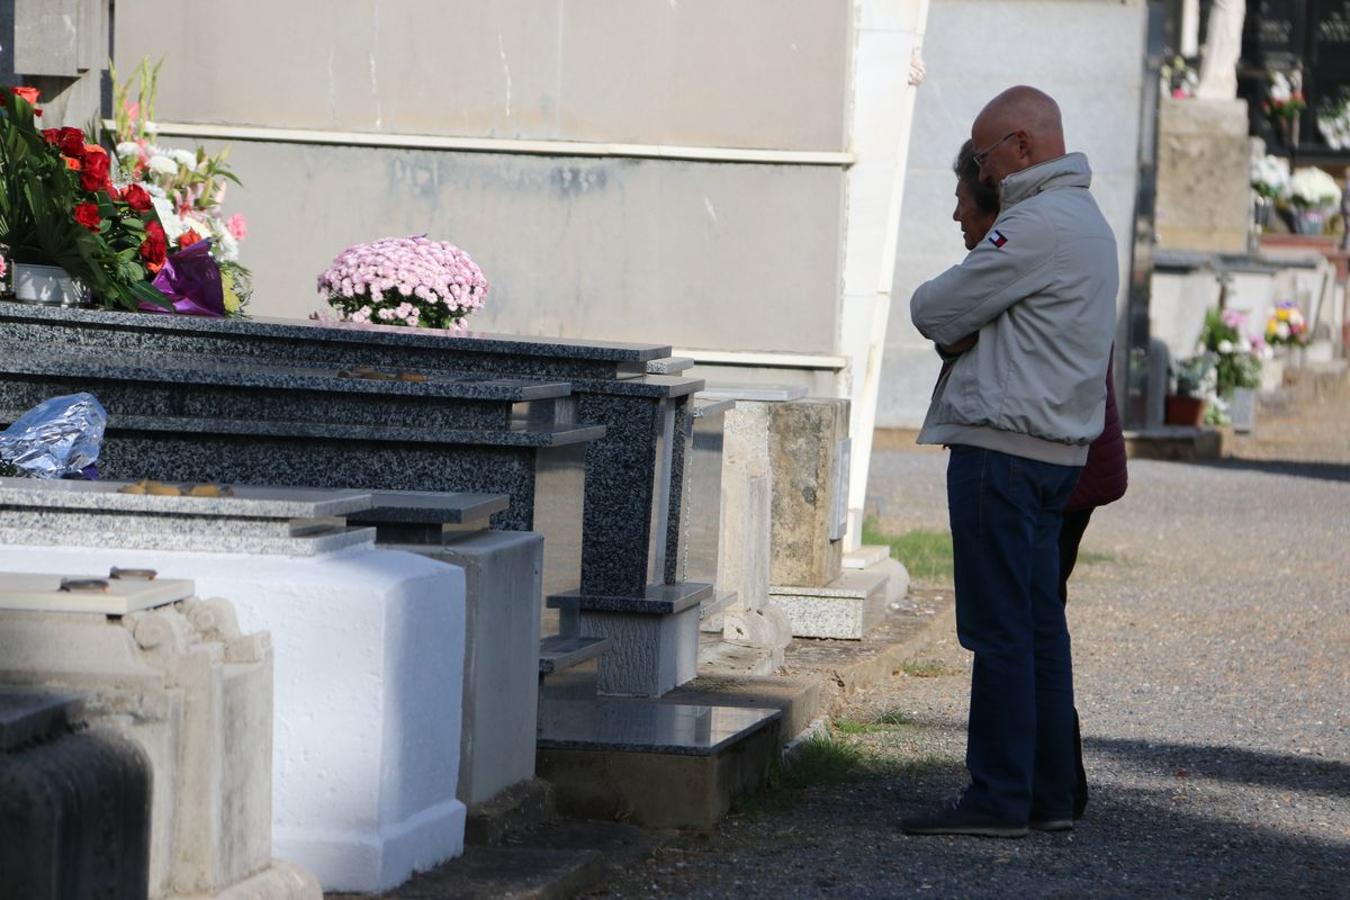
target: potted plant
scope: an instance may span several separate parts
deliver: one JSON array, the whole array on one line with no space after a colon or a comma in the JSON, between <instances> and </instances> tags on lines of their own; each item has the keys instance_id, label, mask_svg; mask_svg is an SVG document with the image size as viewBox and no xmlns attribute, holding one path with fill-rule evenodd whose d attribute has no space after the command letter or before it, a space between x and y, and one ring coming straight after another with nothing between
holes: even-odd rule
<instances>
[{"instance_id":1,"label":"potted plant","mask_svg":"<svg viewBox=\"0 0 1350 900\"><path fill-rule=\"evenodd\" d=\"M446 242L431 240L424 235L401 238L387 238L350 247L339 254L317 280L321 297L338 313L340 320L357 324L417 327L467 331L467 316L483 306L489 287L487 279L466 252Z\"/></svg>"},{"instance_id":2,"label":"potted plant","mask_svg":"<svg viewBox=\"0 0 1350 900\"><path fill-rule=\"evenodd\" d=\"M1215 371L1214 362L1207 352L1189 358L1175 361L1170 366L1171 379L1174 385L1172 392L1166 397L1165 412L1165 424L1194 427L1201 425L1204 419Z\"/></svg>"},{"instance_id":3,"label":"potted plant","mask_svg":"<svg viewBox=\"0 0 1350 900\"><path fill-rule=\"evenodd\" d=\"M1320 168L1312 167L1301 167L1294 172L1290 182L1289 202L1293 209L1295 230L1297 234L1320 235L1329 219L1341 202L1342 196L1340 187L1332 176Z\"/></svg>"},{"instance_id":4,"label":"potted plant","mask_svg":"<svg viewBox=\"0 0 1350 900\"><path fill-rule=\"evenodd\" d=\"M1288 200L1290 187L1290 172L1288 160L1269 154L1253 158L1250 169L1250 182L1254 192L1253 216L1255 232L1259 234L1267 231L1270 223L1271 211L1276 206Z\"/></svg>"},{"instance_id":5,"label":"potted plant","mask_svg":"<svg viewBox=\"0 0 1350 900\"><path fill-rule=\"evenodd\" d=\"M1224 425L1232 424L1236 430L1250 430L1254 425L1255 405L1253 392L1261 383L1263 342L1260 336L1252 337L1244 332L1248 313L1239 310L1214 308L1207 312L1199 343L1214 364L1214 396L1205 414L1205 424Z\"/></svg>"}]
</instances>

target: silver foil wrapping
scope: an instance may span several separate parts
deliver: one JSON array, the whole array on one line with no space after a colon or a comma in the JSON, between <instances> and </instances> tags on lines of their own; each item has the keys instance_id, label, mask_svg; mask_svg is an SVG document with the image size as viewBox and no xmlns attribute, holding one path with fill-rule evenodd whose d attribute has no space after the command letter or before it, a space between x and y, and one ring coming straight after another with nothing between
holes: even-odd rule
<instances>
[{"instance_id":1,"label":"silver foil wrapping","mask_svg":"<svg viewBox=\"0 0 1350 900\"><path fill-rule=\"evenodd\" d=\"M107 413L95 396L83 392L48 399L24 414L0 435L0 459L14 466L22 475L47 479L55 479L78 474L97 461L107 421Z\"/></svg>"}]
</instances>

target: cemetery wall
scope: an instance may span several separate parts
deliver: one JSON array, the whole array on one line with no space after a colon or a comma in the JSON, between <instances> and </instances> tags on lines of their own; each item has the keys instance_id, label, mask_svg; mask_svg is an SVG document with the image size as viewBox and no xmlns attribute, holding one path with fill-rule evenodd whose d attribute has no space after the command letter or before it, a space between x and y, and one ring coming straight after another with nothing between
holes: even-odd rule
<instances>
[{"instance_id":1,"label":"cemetery wall","mask_svg":"<svg viewBox=\"0 0 1350 900\"><path fill-rule=\"evenodd\" d=\"M482 329L527 334L658 341L712 349L834 352L838 341L853 10L852 0L795 0L789 17L776 0L565 3L560 0L408 0L402 3L352 2L336 15L327 0L246 0L213 7L149 0L117 7L114 58L124 72L143 56L166 57L156 119L196 127L199 134L260 127L262 140L233 140L232 162L247 183L226 204L250 217L245 261L256 273L255 315L304 316L317 307L313 278L345 245L390 233L427 231L467 248L494 282L488 306L474 321ZM427 138L432 146L352 146L373 136ZM721 156L749 150L751 162L691 159L679 147ZM330 134L327 145L285 140L295 130ZM594 157L595 142L635 145ZM481 142L468 153L455 140Z\"/></svg>"}]
</instances>

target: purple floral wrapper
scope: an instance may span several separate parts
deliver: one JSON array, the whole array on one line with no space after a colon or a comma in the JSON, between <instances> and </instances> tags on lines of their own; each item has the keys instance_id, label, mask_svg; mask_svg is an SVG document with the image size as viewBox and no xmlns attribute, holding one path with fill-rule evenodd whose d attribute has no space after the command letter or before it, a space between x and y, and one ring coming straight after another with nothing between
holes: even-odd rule
<instances>
[{"instance_id":1,"label":"purple floral wrapper","mask_svg":"<svg viewBox=\"0 0 1350 900\"><path fill-rule=\"evenodd\" d=\"M164 266L151 283L172 302L173 310L179 314L218 317L225 316L223 290L218 263L210 255L211 239L204 239L168 256ZM168 309L143 301L139 307L142 312L168 313Z\"/></svg>"}]
</instances>

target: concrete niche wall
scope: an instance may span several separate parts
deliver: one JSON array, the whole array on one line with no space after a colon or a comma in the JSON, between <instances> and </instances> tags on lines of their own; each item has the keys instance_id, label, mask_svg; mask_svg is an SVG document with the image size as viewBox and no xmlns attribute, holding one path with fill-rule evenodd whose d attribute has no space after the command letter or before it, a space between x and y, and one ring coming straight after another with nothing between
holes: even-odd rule
<instances>
[{"instance_id":1,"label":"concrete niche wall","mask_svg":"<svg viewBox=\"0 0 1350 900\"><path fill-rule=\"evenodd\" d=\"M313 278L345 245L390 234L426 232L462 245L482 265L493 285L488 307L475 321L479 329L609 339L651 339L698 347L833 352L837 336L846 169L838 163L803 163L799 154L841 154L846 148L853 0L794 0L789 16L779 0L400 0L352 0L338 8L326 0L243 0L212 8L166 0L140 0L117 8L114 60L125 71L144 55L166 57L156 118L211 137L243 127L261 128L250 141L233 138L232 162L246 184L226 205L250 218L243 262L255 269L254 315L304 316L317 307ZM351 146L373 134L404 145L408 136L486 141L480 149ZM685 159L670 148L766 151L787 156L742 162ZM500 140L542 142L528 155L504 152ZM589 157L568 146L641 145ZM321 133L327 145L294 141L295 129ZM168 127L164 143L189 143Z\"/></svg>"}]
</instances>

